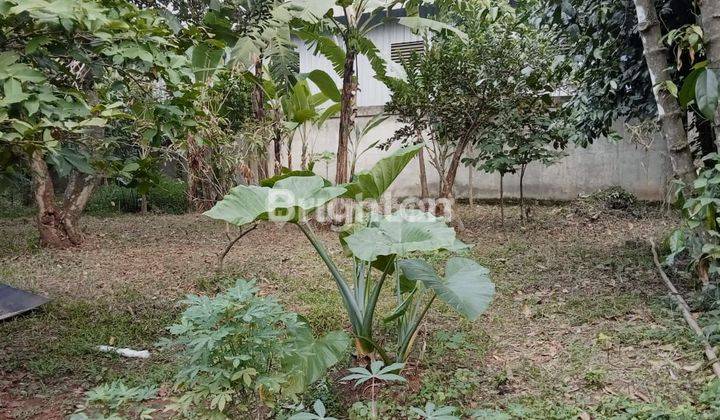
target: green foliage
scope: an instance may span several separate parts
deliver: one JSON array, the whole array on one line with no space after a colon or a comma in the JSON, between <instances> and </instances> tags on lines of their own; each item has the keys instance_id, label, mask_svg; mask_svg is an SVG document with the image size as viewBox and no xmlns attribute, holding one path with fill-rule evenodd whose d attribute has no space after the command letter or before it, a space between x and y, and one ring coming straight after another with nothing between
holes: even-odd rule
<instances>
[{"instance_id":1,"label":"green foliage","mask_svg":"<svg viewBox=\"0 0 720 420\"><path fill-rule=\"evenodd\" d=\"M424 408L411 407L411 411L418 415L420 418L428 420L457 420L460 418L454 414L458 408L451 406L443 406L437 407L433 402L428 402Z\"/></svg>"},{"instance_id":2,"label":"green foliage","mask_svg":"<svg viewBox=\"0 0 720 420\"><path fill-rule=\"evenodd\" d=\"M128 213L135 213L140 211L140 196L136 189L112 183L98 187L89 202L85 210L88 214L108 214L117 212ZM184 214L187 210L187 187L185 182L162 177L157 184L151 187L147 192L149 210L169 214Z\"/></svg>"},{"instance_id":3,"label":"green foliage","mask_svg":"<svg viewBox=\"0 0 720 420\"><path fill-rule=\"evenodd\" d=\"M290 172L268 187L238 186L204 215L240 226L260 220L279 220L296 224L309 240L329 270L339 290L350 320L358 349L361 353L377 351L386 364L391 364L388 352L373 339L376 307L385 281L394 274L394 286L397 305L385 321L394 321L399 331L395 357L398 362L404 362L410 355L417 330L435 298L439 297L464 316L474 320L487 307L494 291L486 269L467 259L453 259L448 262L445 280L436 275L433 268L422 262L400 260L414 253L435 253L441 250L457 250L465 247L456 238L454 230L446 226L444 219L418 211L401 211L385 217L376 214L345 227L340 238L354 262L351 282L347 280L304 217L325 203L350 191L354 191L353 197L380 197L418 150L420 146L412 146L401 150L382 160L373 168L358 175L351 183L333 187L317 176L299 176ZM407 273L400 275L400 264L406 264ZM374 278L375 270L379 271L379 278Z\"/></svg>"},{"instance_id":4,"label":"green foliage","mask_svg":"<svg viewBox=\"0 0 720 420\"><path fill-rule=\"evenodd\" d=\"M150 386L142 387L128 387L121 380L116 380L109 384L103 384L92 389L86 393L88 404L96 404L109 407L111 411L116 411L122 406L130 402L140 402L153 399L156 397L158 389Z\"/></svg>"},{"instance_id":5,"label":"green foliage","mask_svg":"<svg viewBox=\"0 0 720 420\"><path fill-rule=\"evenodd\" d=\"M85 211L90 214L108 214L116 212L131 213L140 211L140 199L137 193L134 189L114 184L109 184L98 187L86 207Z\"/></svg>"},{"instance_id":6,"label":"green foliage","mask_svg":"<svg viewBox=\"0 0 720 420\"><path fill-rule=\"evenodd\" d=\"M313 406L314 413L303 412L295 414L288 419L290 420L338 420L335 418L330 416L326 416L326 408L321 400L316 400Z\"/></svg>"},{"instance_id":7,"label":"green foliage","mask_svg":"<svg viewBox=\"0 0 720 420\"><path fill-rule=\"evenodd\" d=\"M355 381L354 388L366 382L370 381L372 384L376 382L405 382L408 380L394 372L399 372L404 367L404 363L394 363L388 366L386 366L381 360L376 360L371 362L369 370L363 367L355 367L348 370L353 373L342 378L343 381Z\"/></svg>"},{"instance_id":8,"label":"green foliage","mask_svg":"<svg viewBox=\"0 0 720 420\"><path fill-rule=\"evenodd\" d=\"M184 214L187 210L188 203L187 194L187 185L184 181L171 179L166 177L161 177L158 183L149 189L148 194L148 200L151 210L169 214Z\"/></svg>"},{"instance_id":9,"label":"green foliage","mask_svg":"<svg viewBox=\"0 0 720 420\"><path fill-rule=\"evenodd\" d=\"M306 322L296 314L285 311L274 298L258 296L259 289L251 282L238 280L234 287L213 297L189 295L183 303L188 305L179 322L168 329L174 337L163 344L169 348L179 348L181 355L181 367L176 377L176 388L184 393L176 402L176 408L185 413L192 411L219 416L229 413L231 407L239 412L248 411L246 404L253 397L270 406L277 398L294 398L314 382L322 377L327 369L337 363L348 347L348 337L342 332L332 332L320 338L314 338Z\"/></svg>"},{"instance_id":10,"label":"green foliage","mask_svg":"<svg viewBox=\"0 0 720 420\"><path fill-rule=\"evenodd\" d=\"M679 254L686 253L690 257L689 266L695 268L699 276L705 280L710 276L716 277L720 269L720 234L718 230L720 202L720 166L718 154L710 154L703 159L707 164L706 168L701 171L691 187L679 184L676 193L676 206L681 209L682 221L682 226L671 234L668 243L671 252L666 259L667 264L673 264Z\"/></svg>"}]
</instances>

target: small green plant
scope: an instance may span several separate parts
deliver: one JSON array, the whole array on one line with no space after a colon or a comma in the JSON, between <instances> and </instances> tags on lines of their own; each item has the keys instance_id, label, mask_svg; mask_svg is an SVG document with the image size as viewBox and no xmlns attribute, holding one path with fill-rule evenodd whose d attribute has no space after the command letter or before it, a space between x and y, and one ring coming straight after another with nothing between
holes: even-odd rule
<instances>
[{"instance_id":1,"label":"small green plant","mask_svg":"<svg viewBox=\"0 0 720 420\"><path fill-rule=\"evenodd\" d=\"M94 415L92 418L122 418L120 411L130 403L137 403L154 399L156 398L158 389L152 386L138 387L128 387L121 380L117 380L109 384L102 384L90 390L86 393L87 400L86 407L81 409L75 413L69 418L72 420L85 420L91 418L84 412L87 407L97 407L101 409L103 413L102 417ZM155 410L149 409L144 409L139 414L140 419L152 418L148 415Z\"/></svg>"},{"instance_id":2,"label":"small green plant","mask_svg":"<svg viewBox=\"0 0 720 420\"><path fill-rule=\"evenodd\" d=\"M376 394L375 390L377 385L382 382L406 382L406 379L394 372L399 372L404 367L404 363L396 363L386 366L381 360L371 361L369 370L363 367L355 367L348 370L353 373L342 378L343 381L355 381L354 388L369 381L369 386L371 390L371 410L372 418L377 418L377 413Z\"/></svg>"},{"instance_id":3,"label":"small green plant","mask_svg":"<svg viewBox=\"0 0 720 420\"><path fill-rule=\"evenodd\" d=\"M238 280L234 287L213 297L190 295L184 302L188 307L182 314L180 322L170 327L169 332L176 337L162 343L165 348L180 348L181 367L176 376L175 388L183 393L171 408L187 414L195 412L205 416L224 416L230 406L237 413L247 412L250 408L244 404L250 400L272 406L277 398L294 398L323 376L328 368L337 363L346 350L350 340L344 332L331 332L320 338L315 338L304 319L294 313L285 311L274 298L258 296L259 290L253 282Z\"/></svg>"},{"instance_id":4,"label":"small green plant","mask_svg":"<svg viewBox=\"0 0 720 420\"><path fill-rule=\"evenodd\" d=\"M326 416L326 408L321 400L316 400L313 406L314 413L304 412L299 413L295 414L288 419L290 420L338 420L334 417L330 416Z\"/></svg>"},{"instance_id":5,"label":"small green plant","mask_svg":"<svg viewBox=\"0 0 720 420\"><path fill-rule=\"evenodd\" d=\"M595 389L600 389L605 385L606 381L606 373L604 370L596 369L592 369L585 373L584 379L588 387Z\"/></svg>"},{"instance_id":6,"label":"small green plant","mask_svg":"<svg viewBox=\"0 0 720 420\"><path fill-rule=\"evenodd\" d=\"M342 378L343 381L355 381L355 387L356 387L368 381L393 382L406 382L405 378L393 372L398 372L404 367L404 363L394 363L386 367L383 362L377 359L370 364L370 369L359 367L350 368L349 371L353 373Z\"/></svg>"},{"instance_id":7,"label":"small green plant","mask_svg":"<svg viewBox=\"0 0 720 420\"><path fill-rule=\"evenodd\" d=\"M428 402L424 408L410 407L411 412L417 414L420 418L428 420L459 420L461 417L456 416L457 408L452 406L443 406L437 407L433 402Z\"/></svg>"}]
</instances>

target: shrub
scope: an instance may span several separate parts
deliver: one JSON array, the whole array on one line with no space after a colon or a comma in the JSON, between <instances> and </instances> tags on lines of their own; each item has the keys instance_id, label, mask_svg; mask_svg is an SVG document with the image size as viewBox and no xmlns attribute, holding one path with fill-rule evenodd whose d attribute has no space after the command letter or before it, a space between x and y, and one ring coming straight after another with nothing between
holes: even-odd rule
<instances>
[{"instance_id":1,"label":"shrub","mask_svg":"<svg viewBox=\"0 0 720 420\"><path fill-rule=\"evenodd\" d=\"M149 205L152 210L170 214L182 214L186 212L188 207L187 192L187 184L183 181L162 177L160 182L149 190L148 197Z\"/></svg>"},{"instance_id":2,"label":"shrub","mask_svg":"<svg viewBox=\"0 0 720 420\"><path fill-rule=\"evenodd\" d=\"M129 213L140 211L140 206L139 199L136 190L114 184L109 184L98 187L87 204L85 212L93 214L105 214L118 212Z\"/></svg>"},{"instance_id":3,"label":"shrub","mask_svg":"<svg viewBox=\"0 0 720 420\"><path fill-rule=\"evenodd\" d=\"M190 295L184 302L188 307L181 316L180 323L168 328L174 339L164 341L163 346L180 350L180 369L176 376L176 389L183 392L173 407L184 414L195 412L205 417L221 417L233 409L236 413L250 411L246 402L258 401L271 406L277 398L295 398L309 386L323 376L328 368L336 364L349 346L349 338L344 332L330 332L321 338L315 339L306 322L297 314L285 311L273 297L258 296L258 289L253 282L238 280L234 287L213 297Z\"/></svg>"},{"instance_id":4,"label":"shrub","mask_svg":"<svg viewBox=\"0 0 720 420\"><path fill-rule=\"evenodd\" d=\"M141 212L140 196L134 188L130 188L115 184L102 185L95 191L86 208L86 212L93 214L106 214L119 212L126 213ZM162 213L173 214L184 214L187 210L186 185L184 181L170 179L163 177L158 184L150 188L148 195L148 206L150 210Z\"/></svg>"}]
</instances>

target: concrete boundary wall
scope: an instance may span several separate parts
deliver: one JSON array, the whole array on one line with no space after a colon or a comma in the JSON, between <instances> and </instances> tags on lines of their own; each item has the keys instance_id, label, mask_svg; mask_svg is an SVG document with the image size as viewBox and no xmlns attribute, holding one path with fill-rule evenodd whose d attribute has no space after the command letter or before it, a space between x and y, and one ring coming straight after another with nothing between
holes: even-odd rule
<instances>
[{"instance_id":1,"label":"concrete boundary wall","mask_svg":"<svg viewBox=\"0 0 720 420\"><path fill-rule=\"evenodd\" d=\"M656 136L648 148L632 143L625 131L623 124L619 123L615 127L625 140L613 142L603 138L586 148L570 145L566 151L568 155L551 167L536 164L529 165L525 178L524 186L525 196L529 198L556 200L571 200L582 194L588 194L605 187L620 186L645 200L662 200L666 194L670 169L666 146L660 137ZM331 151L336 153L339 119L329 119L320 130L311 130L309 138L313 152ZM419 164L414 160L397 179L390 191L396 196L403 197L420 195ZM475 171L473 175L474 198L498 198L499 175ZM362 141L361 150L374 141L391 137L400 124L392 116L376 128ZM469 168L460 166L455 186L455 197L469 197ZM358 170L367 169L387 153L373 148L358 161ZM506 197L519 197L518 175L509 175L505 177L504 188ZM436 195L438 187L438 174L426 159L428 182L431 195ZM329 173L330 179L334 178L335 168L334 161L327 165L323 162L317 162L315 172L323 176ZM363 125L380 109L360 109L358 124ZM293 143L293 160L299 166L301 144L298 136Z\"/></svg>"}]
</instances>

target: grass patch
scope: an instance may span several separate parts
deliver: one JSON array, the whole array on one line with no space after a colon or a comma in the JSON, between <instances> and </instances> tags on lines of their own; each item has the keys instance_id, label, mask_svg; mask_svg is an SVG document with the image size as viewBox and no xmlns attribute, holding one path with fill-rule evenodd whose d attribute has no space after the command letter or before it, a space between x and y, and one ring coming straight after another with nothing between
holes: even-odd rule
<instances>
[{"instance_id":1,"label":"grass patch","mask_svg":"<svg viewBox=\"0 0 720 420\"><path fill-rule=\"evenodd\" d=\"M157 339L165 333L165 327L172 322L176 314L172 308L156 306L150 302L125 302L120 304L107 302L58 301L47 305L43 310L13 319L0 324L0 336L15 338L0 343L0 352L3 366L8 366L11 371L21 367L42 378L50 379L72 374L96 380L130 375L144 378L150 372L156 377L165 375L156 373L156 368L137 360L120 359L115 355L98 352L94 347L103 344L140 349L152 349Z\"/></svg>"},{"instance_id":2,"label":"grass patch","mask_svg":"<svg viewBox=\"0 0 720 420\"><path fill-rule=\"evenodd\" d=\"M621 295L585 296L573 297L569 299L562 305L558 308L558 312L570 315L568 319L571 325L576 326L593 322L602 319L618 319L632 312L634 309L642 307L645 303L640 296L623 294Z\"/></svg>"}]
</instances>

